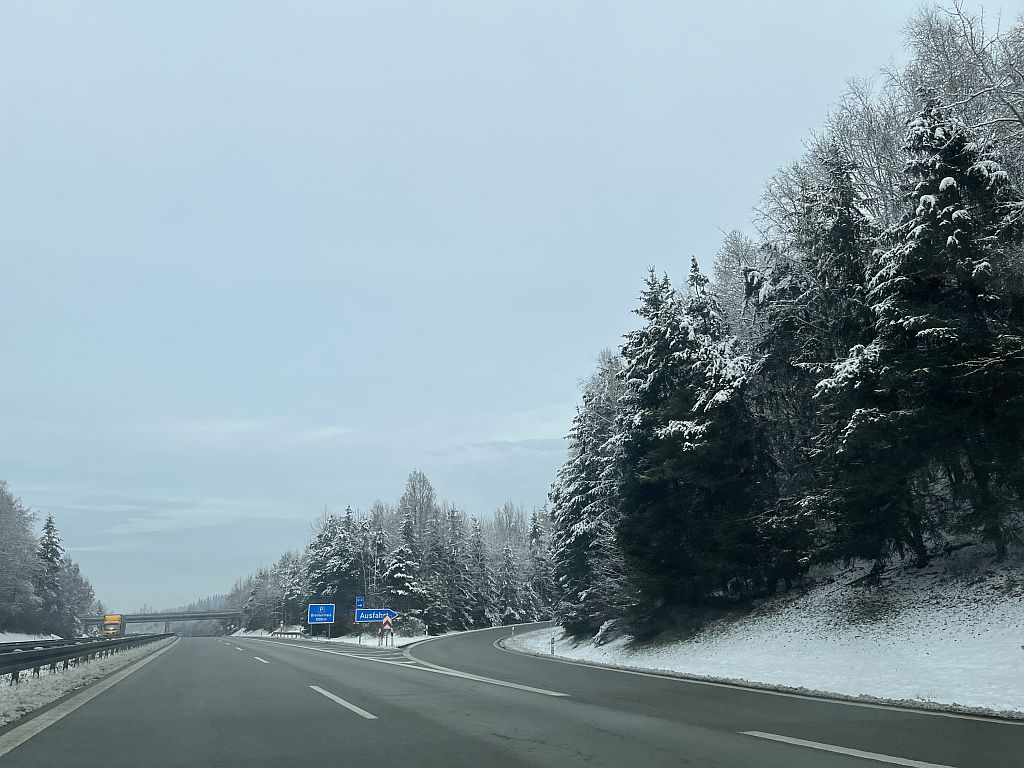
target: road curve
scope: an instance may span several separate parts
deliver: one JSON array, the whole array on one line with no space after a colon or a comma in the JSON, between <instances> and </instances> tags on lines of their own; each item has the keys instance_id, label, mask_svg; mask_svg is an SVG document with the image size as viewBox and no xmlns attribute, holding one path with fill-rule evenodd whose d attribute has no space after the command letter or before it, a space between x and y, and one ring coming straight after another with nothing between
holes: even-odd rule
<instances>
[{"instance_id":1,"label":"road curve","mask_svg":"<svg viewBox=\"0 0 1024 768\"><path fill-rule=\"evenodd\" d=\"M0 729L0 768L31 766L90 768L128 766L264 766L382 762L407 766L489 768L493 766L693 766L697 768L869 768L887 763L925 768L1019 768L1024 726L853 706L571 665L502 651L493 644L512 630L500 628L427 641L406 650L285 640L185 638L159 656L77 706L78 693L43 715Z\"/></svg>"},{"instance_id":2,"label":"road curve","mask_svg":"<svg viewBox=\"0 0 1024 768\"><path fill-rule=\"evenodd\" d=\"M734 686L698 683L656 674L641 674L511 652L498 647L498 640L512 634L508 627L435 639L411 647L406 654L421 661L531 685L543 685L568 693L574 700L686 727L698 727L716 732L740 734L751 731L903 759L905 764L920 763L967 768L1021 768L1024 764L1024 723L914 711L753 690ZM761 760L774 745L787 743L777 741L757 747ZM820 765L829 765L827 754L819 750ZM517 628L518 633L547 625Z\"/></svg>"}]
</instances>

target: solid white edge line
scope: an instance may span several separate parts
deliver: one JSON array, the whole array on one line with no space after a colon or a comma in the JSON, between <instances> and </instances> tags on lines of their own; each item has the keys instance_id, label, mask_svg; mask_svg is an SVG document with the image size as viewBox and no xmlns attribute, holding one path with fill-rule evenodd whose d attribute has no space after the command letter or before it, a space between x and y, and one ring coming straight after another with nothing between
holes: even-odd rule
<instances>
[{"instance_id":1,"label":"solid white edge line","mask_svg":"<svg viewBox=\"0 0 1024 768\"><path fill-rule=\"evenodd\" d=\"M741 731L742 734L755 737L828 752L912 768L955 768L947 765L896 757L883 754L848 748L806 740L756 731Z\"/></svg>"},{"instance_id":2,"label":"solid white edge line","mask_svg":"<svg viewBox=\"0 0 1024 768\"><path fill-rule=\"evenodd\" d=\"M450 669L418 660L412 665L397 661L391 661L321 648L311 647L289 643L270 640L262 641L282 645L290 648L325 653L408 669L472 680L483 683L525 691L553 697L569 697L569 694L558 692L485 677Z\"/></svg>"},{"instance_id":3,"label":"solid white edge line","mask_svg":"<svg viewBox=\"0 0 1024 768\"><path fill-rule=\"evenodd\" d=\"M266 664L267 664L271 663L257 656L252 657L259 662Z\"/></svg>"},{"instance_id":4,"label":"solid white edge line","mask_svg":"<svg viewBox=\"0 0 1024 768\"><path fill-rule=\"evenodd\" d=\"M366 719L378 719L376 716L361 708L355 705L316 685L309 685L311 689Z\"/></svg>"},{"instance_id":5,"label":"solid white edge line","mask_svg":"<svg viewBox=\"0 0 1024 768\"><path fill-rule=\"evenodd\" d=\"M174 638L172 642L164 647L115 673L48 710L0 736L0 757L5 755L121 681L172 648L181 638Z\"/></svg>"},{"instance_id":6,"label":"solid white edge line","mask_svg":"<svg viewBox=\"0 0 1024 768\"><path fill-rule=\"evenodd\" d=\"M595 662L588 662L540 653L516 650L506 647L500 642L512 636L506 635L495 640L491 646L506 653L552 662L617 673L656 678L686 684L701 685L825 703L890 711L911 715L923 715L985 722L1013 726L1024 726L1024 721L993 716L879 703L859 701L822 695L804 694L744 684L688 677L682 674L667 674L612 666Z\"/></svg>"}]
</instances>

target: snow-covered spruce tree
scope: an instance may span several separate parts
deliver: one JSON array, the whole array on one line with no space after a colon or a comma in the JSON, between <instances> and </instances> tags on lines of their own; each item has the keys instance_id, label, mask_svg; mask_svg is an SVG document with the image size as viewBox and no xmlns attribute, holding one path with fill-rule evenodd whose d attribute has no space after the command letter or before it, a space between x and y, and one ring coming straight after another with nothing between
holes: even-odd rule
<instances>
[{"instance_id":1,"label":"snow-covered spruce tree","mask_svg":"<svg viewBox=\"0 0 1024 768\"><path fill-rule=\"evenodd\" d=\"M472 621L469 614L470 594L470 584L464 515L455 508L447 508L444 512L433 517L428 528L429 545L426 552L425 572L425 605L422 618L433 633L468 629Z\"/></svg>"},{"instance_id":2,"label":"snow-covered spruce tree","mask_svg":"<svg viewBox=\"0 0 1024 768\"><path fill-rule=\"evenodd\" d=\"M582 399L570 429L568 457L558 473L549 495L552 506L551 556L558 598L554 607L554 618L573 636L593 635L605 621L623 616L630 595L620 587L628 575L613 534L618 517L618 464L616 460L618 411L623 385L621 358L608 349L600 353L596 372L582 385ZM619 568L605 568L605 559L614 560Z\"/></svg>"},{"instance_id":3,"label":"snow-covered spruce tree","mask_svg":"<svg viewBox=\"0 0 1024 768\"><path fill-rule=\"evenodd\" d=\"M472 628L490 627L498 624L498 617L495 608L495 582L493 572L488 561L488 554L482 526L477 519L473 517L470 531L468 557L469 598L468 611Z\"/></svg>"},{"instance_id":4,"label":"snow-covered spruce tree","mask_svg":"<svg viewBox=\"0 0 1024 768\"><path fill-rule=\"evenodd\" d=\"M271 630L276 629L280 606L279 597L274 587L274 578L269 568L259 568L252 578L249 592L242 609L242 625L247 630Z\"/></svg>"},{"instance_id":5,"label":"snow-covered spruce tree","mask_svg":"<svg viewBox=\"0 0 1024 768\"><path fill-rule=\"evenodd\" d=\"M425 597L422 619L433 633L442 633L452 629L452 608L447 595L450 561L448 557L448 533L439 509L435 508L429 515L421 540L423 549L421 579Z\"/></svg>"},{"instance_id":6,"label":"snow-covered spruce tree","mask_svg":"<svg viewBox=\"0 0 1024 768\"><path fill-rule=\"evenodd\" d=\"M82 618L91 612L95 602L95 591L88 579L83 576L78 565L65 553L61 563L59 592L61 600L54 632L62 637L69 638L81 636L83 628Z\"/></svg>"},{"instance_id":7,"label":"snow-covered spruce tree","mask_svg":"<svg viewBox=\"0 0 1024 768\"><path fill-rule=\"evenodd\" d=\"M444 553L446 561L444 569L445 598L450 608L450 628L454 630L465 630L471 628L472 622L470 611L472 585L469 566L469 550L466 532L466 523L464 514L453 507L448 510L446 516L446 545Z\"/></svg>"},{"instance_id":8,"label":"snow-covered spruce tree","mask_svg":"<svg viewBox=\"0 0 1024 768\"><path fill-rule=\"evenodd\" d=\"M866 343L874 336L873 319L866 300L866 284L876 236L861 210L861 199L853 184L854 169L836 145L818 145L810 160L818 165L807 186L797 195L794 210L777 223L787 229L770 268L755 279L752 301L760 318L760 333L756 344L757 364L749 377L749 403L764 427L775 469L776 499L767 518L765 530L777 558L777 570L787 584L805 568L812 553L811 533L815 523L815 511L824 508L819 490L830 486L832 451L818 450L815 440L823 427L819 404L813 400L817 384L854 345Z\"/></svg>"},{"instance_id":9,"label":"snow-covered spruce tree","mask_svg":"<svg viewBox=\"0 0 1024 768\"><path fill-rule=\"evenodd\" d=\"M748 358L738 354L715 298L694 260L689 279L689 295L684 302L669 285L650 274L638 314L646 320L644 327L628 335L623 350L626 390L622 398L623 466L620 493L622 514L616 529L627 560L638 573L642 602L640 620L645 621L661 606L689 606L746 596L767 590L767 559L756 521L763 516L764 472L756 425L748 415L742 397Z\"/></svg>"},{"instance_id":10,"label":"snow-covered spruce tree","mask_svg":"<svg viewBox=\"0 0 1024 768\"><path fill-rule=\"evenodd\" d=\"M61 539L52 515L48 515L45 520L42 533L38 543L37 554L40 564L36 579L35 588L37 595L41 601L40 612L41 623L46 631L55 632L60 621L63 604L61 590L61 573L64 556L64 550Z\"/></svg>"},{"instance_id":11,"label":"snow-covered spruce tree","mask_svg":"<svg viewBox=\"0 0 1024 768\"><path fill-rule=\"evenodd\" d=\"M839 458L839 472L830 499L838 554L874 558L877 572L889 553L911 550L920 564L927 560L925 534L945 521L931 519L925 501L932 473L939 468L949 479L955 498L967 504L958 524L987 536L1000 557L1005 553L1008 515L1002 489L1021 494L1021 430L1024 426L1022 315L1024 295L1015 261L1020 249L1021 227L1014 219L1020 200L988 147L979 145L962 123L929 99L919 115L911 121L907 135L908 213L891 233L868 295L875 318L876 336L868 345L856 346L819 387L819 397L841 416L829 436Z\"/></svg>"},{"instance_id":12,"label":"snow-covered spruce tree","mask_svg":"<svg viewBox=\"0 0 1024 768\"><path fill-rule=\"evenodd\" d=\"M382 606L394 610L403 616L414 618L422 618L425 601L424 591L417 580L416 574L419 568L409 544L403 541L389 556L382 582Z\"/></svg>"},{"instance_id":13,"label":"snow-covered spruce tree","mask_svg":"<svg viewBox=\"0 0 1024 768\"><path fill-rule=\"evenodd\" d=\"M306 557L306 593L311 602L321 602L327 599L339 605L352 605L356 596L362 594L364 586L360 564L360 540L358 523L354 512L348 508L344 517L325 514L321 520L318 529L309 545ZM345 631L351 618L351 612L338 611L334 632Z\"/></svg>"},{"instance_id":14,"label":"snow-covered spruce tree","mask_svg":"<svg viewBox=\"0 0 1024 768\"><path fill-rule=\"evenodd\" d=\"M496 576L496 609L501 626L535 621L538 613L537 599L528 581L523 578L523 568L511 544L506 544L503 549Z\"/></svg>"}]
</instances>

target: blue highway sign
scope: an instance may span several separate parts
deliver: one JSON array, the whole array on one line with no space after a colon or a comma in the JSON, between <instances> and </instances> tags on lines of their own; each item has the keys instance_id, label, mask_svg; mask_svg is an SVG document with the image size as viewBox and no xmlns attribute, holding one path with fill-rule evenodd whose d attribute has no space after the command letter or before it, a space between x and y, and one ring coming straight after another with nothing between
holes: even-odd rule
<instances>
[{"instance_id":1,"label":"blue highway sign","mask_svg":"<svg viewBox=\"0 0 1024 768\"><path fill-rule=\"evenodd\" d=\"M355 612L355 622L380 622L387 618L395 618L399 615L391 609L357 609Z\"/></svg>"},{"instance_id":2,"label":"blue highway sign","mask_svg":"<svg viewBox=\"0 0 1024 768\"><path fill-rule=\"evenodd\" d=\"M364 597L360 596L355 598L355 606L357 609L361 609L365 607L365 602Z\"/></svg>"},{"instance_id":3,"label":"blue highway sign","mask_svg":"<svg viewBox=\"0 0 1024 768\"><path fill-rule=\"evenodd\" d=\"M307 619L307 624L333 624L335 620L334 618L335 608L335 604L311 604L308 606Z\"/></svg>"}]
</instances>

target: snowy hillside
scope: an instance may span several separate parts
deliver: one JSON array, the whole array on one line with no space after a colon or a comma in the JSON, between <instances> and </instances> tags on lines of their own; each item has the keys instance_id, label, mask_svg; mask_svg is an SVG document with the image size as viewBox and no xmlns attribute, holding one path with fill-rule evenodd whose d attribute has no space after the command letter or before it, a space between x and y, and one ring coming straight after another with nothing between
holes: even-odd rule
<instances>
[{"instance_id":1,"label":"snowy hillside","mask_svg":"<svg viewBox=\"0 0 1024 768\"><path fill-rule=\"evenodd\" d=\"M823 580L803 594L769 601L745 618L712 626L688 641L669 645L630 648L626 637L596 647L592 642L575 644L551 628L506 640L506 647L547 654L551 637L556 636L556 655L612 665L671 671L686 675L744 681L764 685L913 702L1024 713L1024 553L1014 553L1008 563L996 564L976 545L943 556L922 570L898 568L886 572L883 589L867 591L854 583L867 568L851 568Z\"/></svg>"}]
</instances>

